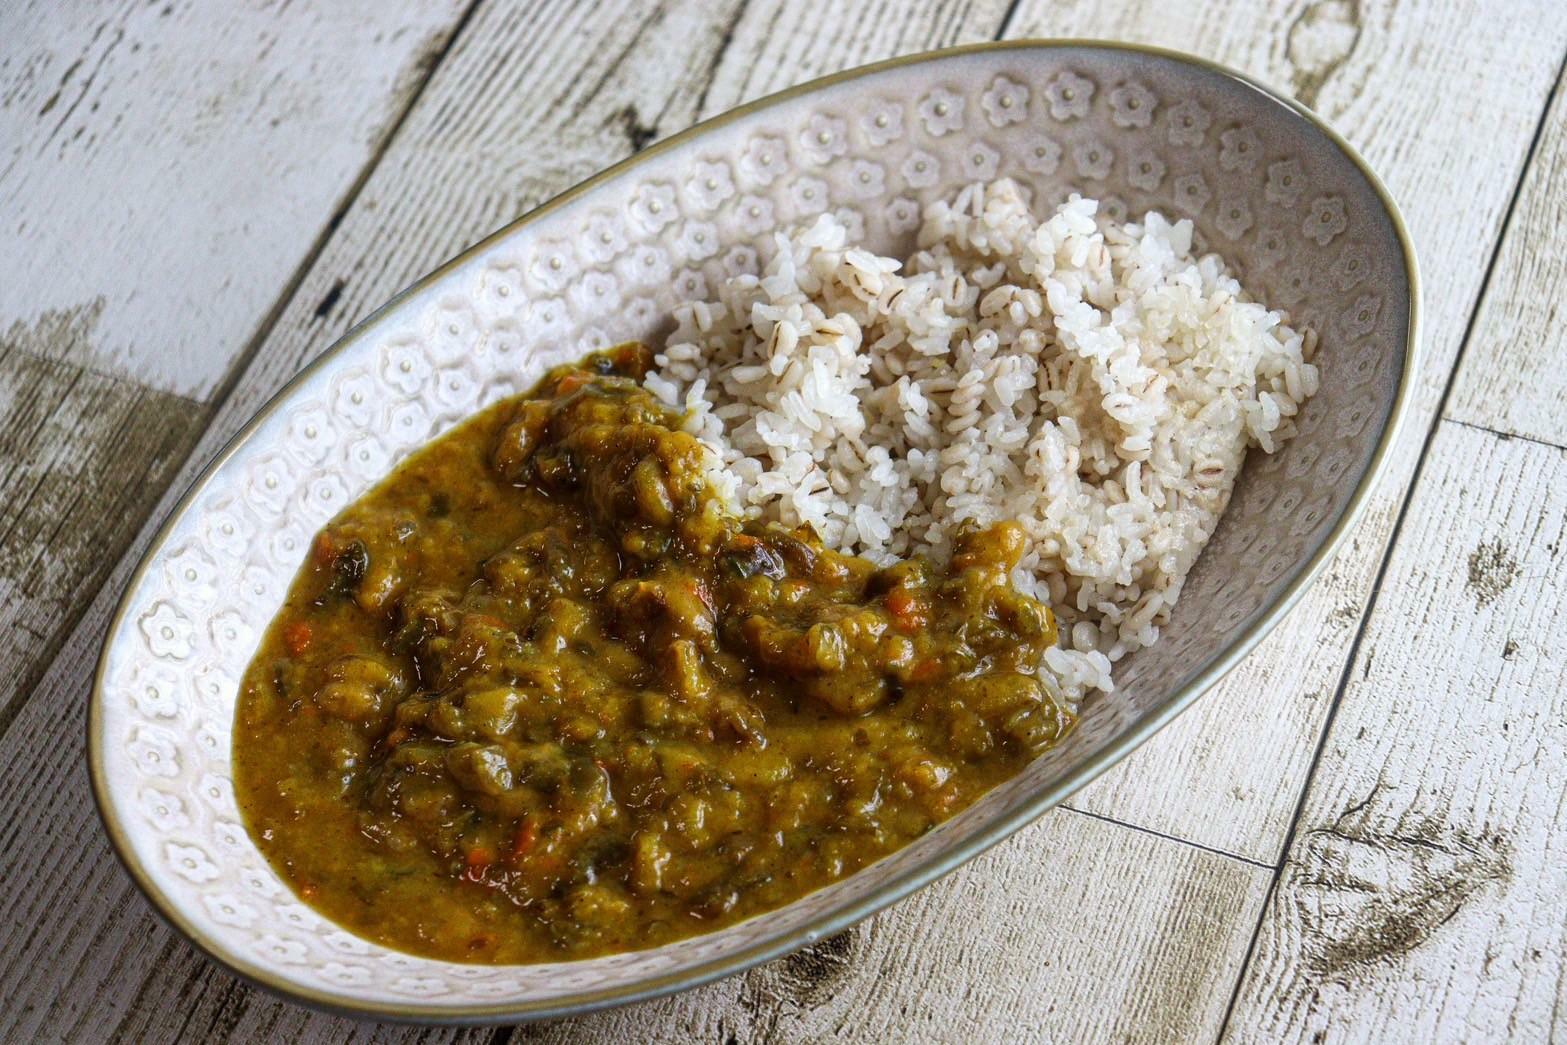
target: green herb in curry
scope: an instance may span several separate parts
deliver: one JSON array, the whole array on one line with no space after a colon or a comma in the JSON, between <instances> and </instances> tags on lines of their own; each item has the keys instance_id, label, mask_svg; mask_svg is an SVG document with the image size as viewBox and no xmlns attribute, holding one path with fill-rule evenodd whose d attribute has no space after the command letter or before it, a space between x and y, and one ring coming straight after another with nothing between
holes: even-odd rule
<instances>
[{"instance_id":1,"label":"green herb in curry","mask_svg":"<svg viewBox=\"0 0 1567 1045\"><path fill-rule=\"evenodd\" d=\"M557 960L655 946L777 907L897 850L1013 774L1072 724L1037 679L1038 663L1057 636L1050 610L1008 585L1023 539L1012 524L964 532L945 571L917 558L885 568L825 549L813 533L740 522L705 486L700 446L638 382L649 361L643 346L628 345L551 372L533 393L494 405L421 451L326 527L242 682L233 752L239 801L261 849L302 898L333 920L388 946L447 960L506 963Z\"/></svg>"}]
</instances>

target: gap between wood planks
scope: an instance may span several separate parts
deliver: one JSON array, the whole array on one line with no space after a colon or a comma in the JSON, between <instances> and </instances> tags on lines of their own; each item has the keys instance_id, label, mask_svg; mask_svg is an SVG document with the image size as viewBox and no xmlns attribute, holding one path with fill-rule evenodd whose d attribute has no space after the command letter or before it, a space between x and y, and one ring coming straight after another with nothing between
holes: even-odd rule
<instances>
[{"instance_id":1,"label":"gap between wood planks","mask_svg":"<svg viewBox=\"0 0 1567 1045\"><path fill-rule=\"evenodd\" d=\"M250 364L298 292L305 279L318 260L344 214L351 210L366 184L394 143L406 120L474 15L482 0L471 0L456 21L446 40L426 67L420 80L358 174L345 192L338 205L286 282L255 332L230 365L195 430L196 438L231 395ZM1259 867L1282 868L1292 835L1288 835L1278 860L1271 864L1220 848L1205 845L1171 834L1140 826L1118 818L1065 805L1062 809L1173 841ZM992 39L1003 40L1016 19L1022 0L1011 0ZM27 697L19 694L11 704L0 710L0 736L6 732ZM46 652L45 663L57 654L67 635L77 622L83 609L67 619L57 633L59 637ZM1335 695L1334 710L1343 693L1343 683L1353 659L1366 618L1363 613L1345 670ZM1538 146L1542 124L1538 124L1526 155L1525 172ZM1331 709L1311 764L1314 769L1332 719ZM1503 222L1510 222L1519 195L1516 185ZM1483 294L1488 286L1497 259L1494 251L1481 290ZM1451 374L1440 401L1445 404L1454 382ZM1426 446L1435 428L1435 419L1427 434ZM1302 799L1309 784L1309 775L1301 793ZM1552 90L1552 98L1560 80L1560 72ZM1401 503L1401 510L1407 509L1407 495ZM1379 566L1385 570L1386 552ZM1396 527L1392 534L1395 541L1399 531ZM1470 327L1476 318L1471 314ZM1440 406L1436 418L1441 419Z\"/></svg>"},{"instance_id":2,"label":"gap between wood planks","mask_svg":"<svg viewBox=\"0 0 1567 1045\"><path fill-rule=\"evenodd\" d=\"M244 373L279 320L286 307L299 292L304 279L321 254L325 244L330 237L343 213L352 208L362 189L371 175L380 165L390 146L401 130L404 120L412 110L435 73L444 63L445 58L477 9L477 0L464 10L455 23L443 47L438 51L420 83L415 87L402 110L394 119L365 164L358 178L350 185L341 204L312 246L290 280L284 284L277 302L264 318L255 336L247 342L242 350L226 371L224 378L214 395L207 417L212 417L231 396ZM1161 837L1174 837L1134 826L1110 817L1074 809L1075 812L1121 826L1125 826ZM1020 5L1020 0L1011 0L1002 19L1000 32L996 36L1003 36L1010 26ZM1507 228L1512 219L1517 189L1504 213L1502 227L1497 240L1498 246L1504 241ZM1259 867L1282 866L1287 857L1291 838L1287 837L1276 865L1254 860L1245 860ZM1519 176L1519 185L1529 168L1539 137L1538 129L1534 141L1527 150L1525 164ZM1480 285L1481 300L1490 286L1490 273L1495 264L1494 254ZM1324 743L1328 728L1332 725L1333 719L1331 714L1324 724L1317 752L1321 753L1320 743ZM71 618L61 630L62 636L74 627L81 614ZM510 1037L510 1032L504 1029L496 1032L495 1041ZM1302 798L1310 785L1311 775L1307 774L1302 785ZM1335 694L1333 705L1335 709L1343 694L1342 684ZM1387 549L1393 547L1399 532L1396 525ZM1441 403L1445 405L1452 378L1444 388ZM1362 619L1361 629L1369 615L1372 604L1368 604ZM1420 474L1418 466L1410 485L1411 492ZM1470 315L1469 324L1473 326L1479 305ZM1353 663L1354 646L1350 658L1346 662L1345 673ZM0 722L0 734L10 724L8 719ZM1241 971L1242 975L1251 959L1249 950ZM1468 342L1469 334L1467 328L1460 349ZM1388 552L1378 561L1385 568ZM1222 855L1235 856L1215 849L1211 851ZM1442 411L1440 405L1435 416L1440 419ZM1560 69L1555 84L1559 85L1561 76ZM1314 770L1318 760L1314 758L1311 765ZM1407 507L1407 497L1399 505ZM1382 573L1380 569L1377 574L1379 583ZM51 657L58 651L52 649ZM1554 85L1551 94L1556 93ZM1458 370L1455 362L1454 373ZM1357 628L1357 646L1359 632Z\"/></svg>"},{"instance_id":3,"label":"gap between wood planks","mask_svg":"<svg viewBox=\"0 0 1567 1045\"><path fill-rule=\"evenodd\" d=\"M1022 0L1010 0L997 30L992 39L999 42L1004 39L1013 22Z\"/></svg>"},{"instance_id":4,"label":"gap between wood planks","mask_svg":"<svg viewBox=\"0 0 1567 1045\"><path fill-rule=\"evenodd\" d=\"M1519 440L1567 452L1567 446L1538 436L1514 432L1505 431L1472 421L1464 420L1452 417L1441 417L1442 422L1493 435L1504 441Z\"/></svg>"},{"instance_id":5,"label":"gap between wood planks","mask_svg":"<svg viewBox=\"0 0 1567 1045\"><path fill-rule=\"evenodd\" d=\"M1244 864L1257 867L1265 870L1272 869L1274 874L1269 890L1269 894L1277 883L1278 869L1282 867L1288 852L1288 841L1281 849L1278 861L1271 865L1242 855L1206 845L1139 825L1126 822L1113 817L1080 809L1064 803L1056 808L1061 812L1074 814L1107 823L1125 829L1159 838L1166 841L1174 842L1191 849L1206 852ZM523 1026L496 1027L489 1039L489 1045L507 1045L519 1039L519 1034L527 1033ZM1013 23L1022 0L1011 0L992 39L998 41L1006 39L1006 35ZM1254 926L1252 938L1248 943L1246 959L1239 968L1236 981L1237 989L1251 956L1251 951L1254 946L1257 930ZM1529 149L1528 157L1532 158L1539 136L1538 127ZM1225 1015L1226 1024L1234 1004L1234 991L1233 989ZM1512 205L1516 202L1517 190L1516 188L1509 204L1508 217L1510 218ZM1518 182L1521 186L1523 174L1527 172L1528 166L1527 158ZM1353 649L1351 649L1350 660L1346 662L1345 672L1349 670L1348 665L1353 662ZM1266 899L1259 907L1260 911L1266 913ZM1433 429L1440 417L1440 408L1433 423ZM1497 241L1499 247L1504 237L1500 232ZM1387 548L1390 555L1392 545L1391 540ZM1220 1036L1222 1037L1224 1023L1221 1023ZM1448 390L1444 388L1444 402ZM732 1036L728 1039L732 1042L737 1040ZM1303 786L1302 795L1307 789ZM1494 268L1494 256L1491 263ZM1300 811L1297 806L1297 818ZM1365 619L1362 615L1362 626ZM1309 785L1309 774L1306 781ZM1505 233L1505 220L1503 230ZM1456 374L1456 361L1454 370ZM1483 294L1485 283L1482 287Z\"/></svg>"},{"instance_id":6,"label":"gap between wood planks","mask_svg":"<svg viewBox=\"0 0 1567 1045\"><path fill-rule=\"evenodd\" d=\"M187 445L175 451L185 460L194 451L203 432L238 385L248 367L295 296L345 214L353 206L370 177L380 163L435 74L482 0L470 0L434 57L421 72L418 84L412 89L336 207L289 276L257 328L236 355L187 436ZM55 659L91 604L89 599L77 600L75 608L63 616L34 663L40 676ZM0 709L0 737L4 737L31 696L38 679L28 679ZM127 528L124 539L105 552L105 563L117 562L137 537L137 531L148 519L136 519L137 529ZM112 381L124 381L112 375L103 375ZM153 500L147 511L155 510L157 502Z\"/></svg>"},{"instance_id":7,"label":"gap between wood planks","mask_svg":"<svg viewBox=\"0 0 1567 1045\"><path fill-rule=\"evenodd\" d=\"M1256 946L1284 869L1290 857L1310 790L1354 668L1367 626L1377 606L1385 577L1405 524L1412 500L1426 469L1431 445L1441 424L1467 349L1471 344L1519 203L1558 93L1567 74L1567 52L1563 54L1555 79L1547 94L1511 194L1475 300L1436 408L1423 438L1415 469L1401 498L1399 510L1380 559L1367 602L1359 621L1314 750L1272 877L1243 960L1237 973L1215 1041L1224 1041L1248 971L1256 954ZM1470 423L1462 423L1466 427L1488 432L1501 439L1524 438Z\"/></svg>"},{"instance_id":8,"label":"gap between wood planks","mask_svg":"<svg viewBox=\"0 0 1567 1045\"><path fill-rule=\"evenodd\" d=\"M470 0L432 60L426 63L419 80L350 185L285 282L255 330L231 362L192 428L186 444L177 451L185 459L194 451L204 431L226 403L317 262L345 214L352 209L366 184L387 154L423 94L484 0ZM75 609L63 617L34 663L45 666L55 661L89 605L79 600ZM36 680L30 679L0 709L0 737L5 736L23 707L30 701ZM1022 0L1011 0L992 39L1001 41L1012 23ZM117 561L136 537L133 533L109 551L105 561ZM742 3L728 29L729 34L745 9ZM722 56L726 48L720 47L715 54ZM156 501L149 510L156 510Z\"/></svg>"},{"instance_id":9,"label":"gap between wood planks","mask_svg":"<svg viewBox=\"0 0 1567 1045\"><path fill-rule=\"evenodd\" d=\"M1219 848L1207 845L1140 825L1131 823L1103 814L1087 811L1064 803L1054 808L1062 811L1088 817L1141 833L1264 869L1273 869L1274 865Z\"/></svg>"}]
</instances>

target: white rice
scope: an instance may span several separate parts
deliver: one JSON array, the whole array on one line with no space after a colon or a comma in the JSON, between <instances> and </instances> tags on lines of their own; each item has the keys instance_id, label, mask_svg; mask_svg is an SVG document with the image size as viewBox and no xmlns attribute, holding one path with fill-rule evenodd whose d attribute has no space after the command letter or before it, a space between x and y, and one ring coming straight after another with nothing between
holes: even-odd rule
<instances>
[{"instance_id":1,"label":"white rice","mask_svg":"<svg viewBox=\"0 0 1567 1045\"><path fill-rule=\"evenodd\" d=\"M1272 452L1294 433L1293 417L1318 385L1313 336L1290 329L1283 314L1249 300L1217 255L1192 256L1192 225L1149 212L1141 223L1100 220L1097 201L1073 196L1042 223L1033 218L1019 185L1003 180L973 185L925 210L916 253L903 263L859 249L833 214L777 238L777 253L762 276L734 276L717 289L717 300L679 306L676 326L646 383L652 392L688 412L688 428L715 452L712 480L743 513L792 525L810 522L829 545L879 561L922 551L943 560L958 522L1016 519L1031 540L1014 582L1049 602L1061 623L1062 647L1047 656L1048 673L1066 701L1111 688L1111 662L1155 640L1228 500L1248 446Z\"/></svg>"}]
</instances>

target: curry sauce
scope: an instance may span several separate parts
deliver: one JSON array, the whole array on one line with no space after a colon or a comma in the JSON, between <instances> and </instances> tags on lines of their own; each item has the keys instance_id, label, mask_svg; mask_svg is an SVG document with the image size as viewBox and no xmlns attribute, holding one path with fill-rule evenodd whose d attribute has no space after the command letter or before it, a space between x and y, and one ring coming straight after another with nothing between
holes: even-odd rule
<instances>
[{"instance_id":1,"label":"curry sauce","mask_svg":"<svg viewBox=\"0 0 1567 1045\"><path fill-rule=\"evenodd\" d=\"M324 529L241 683L234 743L236 793L254 838L280 875L317 911L371 940L416 954L455 961L513 963L559 960L655 946L774 909L900 848L1012 775L1072 725L1038 678L1039 661L1057 637L1051 611L1007 581L1024 548L1014 525L963 530L944 569L918 557L885 567L826 549L812 532L740 520L709 487L703 446L638 382L650 361L645 348L631 344L551 372L533 392L494 405L421 450Z\"/></svg>"}]
</instances>

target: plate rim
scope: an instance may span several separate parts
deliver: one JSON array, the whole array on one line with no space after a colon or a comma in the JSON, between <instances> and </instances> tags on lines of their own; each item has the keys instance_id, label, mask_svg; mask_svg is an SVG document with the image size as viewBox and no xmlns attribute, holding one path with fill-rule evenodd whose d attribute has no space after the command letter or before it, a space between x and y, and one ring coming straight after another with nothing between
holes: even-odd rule
<instances>
[{"instance_id":1,"label":"plate rim","mask_svg":"<svg viewBox=\"0 0 1567 1045\"><path fill-rule=\"evenodd\" d=\"M980 42L902 55L809 80L720 113L653 144L561 192L466 248L387 300L301 368L261 405L205 464L164 517L130 575L108 621L91 686L86 724L88 768L93 802L117 860L159 917L208 959L241 980L320 1011L350 1018L433 1025L496 1025L566 1017L658 998L752 968L846 929L951 872L1018 832L1140 747L1227 675L1298 603L1362 517L1407 422L1421 358L1419 266L1412 238L1394 198L1360 153L1306 105L1254 77L1207 58L1153 45L1091 38L1050 37ZM760 941L731 955L613 987L582 990L548 999L457 1005L361 1001L332 991L289 982L207 938L149 878L119 821L103 759L103 713L107 664L134 595L174 529L224 464L316 371L365 336L404 301L427 290L472 257L611 180L705 134L758 112L832 86L888 70L974 54L1067 49L1102 50L1161 58L1223 76L1304 118L1360 172L1383 208L1401 248L1409 295L1402 373L1386 424L1364 472L1336 522L1274 601L1234 636L1208 668L1172 691L1135 726L1002 817L935 858L896 877L857 900L831 910L777 939Z\"/></svg>"}]
</instances>

